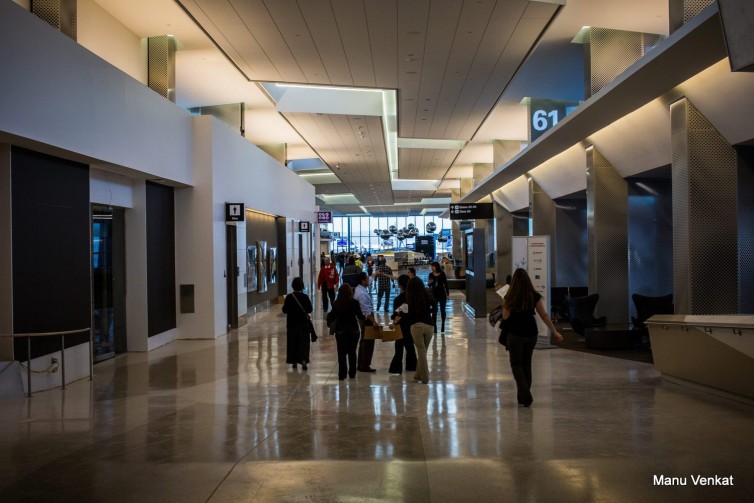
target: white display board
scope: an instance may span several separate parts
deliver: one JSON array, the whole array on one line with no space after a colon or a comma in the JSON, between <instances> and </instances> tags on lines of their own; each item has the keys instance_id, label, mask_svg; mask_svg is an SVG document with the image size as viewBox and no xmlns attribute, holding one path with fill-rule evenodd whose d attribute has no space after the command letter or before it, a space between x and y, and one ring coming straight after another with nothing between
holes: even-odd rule
<instances>
[{"instance_id":1,"label":"white display board","mask_svg":"<svg viewBox=\"0 0 754 503\"><path fill-rule=\"evenodd\" d=\"M525 269L529 275L535 290L541 295L544 306L549 310L550 278L550 236L517 236L512 238L512 261L513 271L519 268ZM549 347L551 334L549 330L541 318L537 314L535 318L537 322L539 335L537 345L539 347Z\"/></svg>"}]
</instances>

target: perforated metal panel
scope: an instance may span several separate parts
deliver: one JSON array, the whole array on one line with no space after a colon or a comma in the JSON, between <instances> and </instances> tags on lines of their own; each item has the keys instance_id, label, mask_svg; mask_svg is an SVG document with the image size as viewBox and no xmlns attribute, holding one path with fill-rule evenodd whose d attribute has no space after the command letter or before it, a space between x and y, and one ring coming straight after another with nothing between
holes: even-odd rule
<instances>
[{"instance_id":1,"label":"perforated metal panel","mask_svg":"<svg viewBox=\"0 0 754 503\"><path fill-rule=\"evenodd\" d=\"M714 0L684 0L684 13L683 20L684 24L697 15L703 10L711 4L712 4Z\"/></svg>"},{"instance_id":2,"label":"perforated metal panel","mask_svg":"<svg viewBox=\"0 0 754 503\"><path fill-rule=\"evenodd\" d=\"M245 135L244 104L241 103L219 105L191 108L190 112L202 115L210 115L216 118L226 124L234 130L239 132L243 137Z\"/></svg>"},{"instance_id":3,"label":"perforated metal panel","mask_svg":"<svg viewBox=\"0 0 754 503\"><path fill-rule=\"evenodd\" d=\"M556 254L557 243L556 239L555 224L556 213L555 208L555 203L536 181L533 178L529 180L530 194L530 213L532 220L532 235L539 236L545 235L550 236L550 266L551 280L552 284L556 284L557 279Z\"/></svg>"},{"instance_id":4,"label":"perforated metal panel","mask_svg":"<svg viewBox=\"0 0 754 503\"><path fill-rule=\"evenodd\" d=\"M739 275L739 313L754 314L754 196L754 147L743 146L736 148L738 156L738 213Z\"/></svg>"},{"instance_id":5,"label":"perforated metal panel","mask_svg":"<svg viewBox=\"0 0 754 503\"><path fill-rule=\"evenodd\" d=\"M737 161L735 151L697 109L685 98L671 105L673 196L673 222L674 291L677 314L726 314L738 312Z\"/></svg>"},{"instance_id":6,"label":"perforated metal panel","mask_svg":"<svg viewBox=\"0 0 754 503\"><path fill-rule=\"evenodd\" d=\"M172 37L164 36L148 37L148 87L163 96L174 102L175 78L175 42Z\"/></svg>"},{"instance_id":7,"label":"perforated metal panel","mask_svg":"<svg viewBox=\"0 0 754 503\"><path fill-rule=\"evenodd\" d=\"M600 298L597 308L598 313L607 316L609 323L626 323L628 319L628 246L627 184L618 171L595 148L591 147L587 150L587 210L589 269L589 293L598 293Z\"/></svg>"},{"instance_id":8,"label":"perforated metal panel","mask_svg":"<svg viewBox=\"0 0 754 503\"><path fill-rule=\"evenodd\" d=\"M36 16L45 21L55 28L74 40L77 40L77 0L32 0L31 10Z\"/></svg>"},{"instance_id":9,"label":"perforated metal panel","mask_svg":"<svg viewBox=\"0 0 754 503\"><path fill-rule=\"evenodd\" d=\"M587 56L587 66L589 73L588 82L591 95L595 94L603 87L611 82L631 65L638 60L647 52L657 45L663 36L642 33L594 27L589 30L589 42Z\"/></svg>"}]
</instances>

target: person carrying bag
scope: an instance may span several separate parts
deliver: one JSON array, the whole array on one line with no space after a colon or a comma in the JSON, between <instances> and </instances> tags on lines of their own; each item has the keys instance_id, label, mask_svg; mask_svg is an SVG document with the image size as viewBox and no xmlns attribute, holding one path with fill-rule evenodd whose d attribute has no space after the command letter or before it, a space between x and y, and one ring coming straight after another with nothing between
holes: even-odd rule
<instances>
[{"instance_id":1,"label":"person carrying bag","mask_svg":"<svg viewBox=\"0 0 754 503\"><path fill-rule=\"evenodd\" d=\"M310 298L303 292L304 284L300 276L293 279L291 286L294 292L287 295L281 311L287 315L286 326L287 344L286 363L291 364L293 369L297 369L297 365L301 364L303 370L308 370L310 343L318 339L309 315L313 310Z\"/></svg>"}]
</instances>

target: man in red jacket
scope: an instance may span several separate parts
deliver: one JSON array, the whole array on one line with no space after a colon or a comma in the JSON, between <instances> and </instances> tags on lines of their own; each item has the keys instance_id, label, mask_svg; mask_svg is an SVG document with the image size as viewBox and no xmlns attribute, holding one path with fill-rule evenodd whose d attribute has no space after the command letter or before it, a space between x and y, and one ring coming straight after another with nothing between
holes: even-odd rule
<instances>
[{"instance_id":1,"label":"man in red jacket","mask_svg":"<svg viewBox=\"0 0 754 503\"><path fill-rule=\"evenodd\" d=\"M324 265L320 270L317 281L317 287L322 290L322 304L324 313L328 311L329 303L333 303L335 299L335 292L339 284L339 275L336 267L331 262L329 258L325 257L324 260Z\"/></svg>"}]
</instances>

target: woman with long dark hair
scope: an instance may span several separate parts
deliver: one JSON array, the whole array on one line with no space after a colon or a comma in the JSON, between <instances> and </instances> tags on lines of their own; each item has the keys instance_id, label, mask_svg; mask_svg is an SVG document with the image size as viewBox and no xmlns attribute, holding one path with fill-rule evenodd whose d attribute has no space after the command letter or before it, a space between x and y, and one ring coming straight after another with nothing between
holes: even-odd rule
<instances>
[{"instance_id":1,"label":"woman with long dark hair","mask_svg":"<svg viewBox=\"0 0 754 503\"><path fill-rule=\"evenodd\" d=\"M406 289L406 301L408 313L401 313L393 320L393 324L400 323L402 318L407 317L410 325L410 331L417 353L417 367L414 376L414 380L427 384L429 378L427 356L427 349L434 335L433 326L432 308L434 302L421 279L417 277L411 277L408 282Z\"/></svg>"},{"instance_id":2,"label":"woman with long dark hair","mask_svg":"<svg viewBox=\"0 0 754 503\"><path fill-rule=\"evenodd\" d=\"M439 310L441 318L441 332L445 333L446 307L447 299L449 295L449 287L446 275L439 263L435 261L431 265L431 271L428 277L428 285L434 298L433 319L434 332L437 333L437 315Z\"/></svg>"},{"instance_id":3,"label":"woman with long dark hair","mask_svg":"<svg viewBox=\"0 0 754 503\"><path fill-rule=\"evenodd\" d=\"M301 363L303 371L308 369L310 346L309 319L308 315L313 311L311 300L303 291L305 282L299 277L294 277L291 285L293 292L285 297L282 312L286 314L287 342L286 363L291 364L293 369L297 369L297 365Z\"/></svg>"},{"instance_id":4,"label":"woman with long dark hair","mask_svg":"<svg viewBox=\"0 0 754 503\"><path fill-rule=\"evenodd\" d=\"M365 320L358 301L354 299L352 287L344 283L340 287L332 309L326 317L328 326L335 322L335 332L338 360L338 380L344 380L347 375L354 379L357 371L357 356L356 352L360 334L358 320Z\"/></svg>"},{"instance_id":5,"label":"woman with long dark hair","mask_svg":"<svg viewBox=\"0 0 754 503\"><path fill-rule=\"evenodd\" d=\"M536 292L526 271L519 268L514 272L509 290L504 298L502 316L508 328L507 345L511 369L517 386L517 402L527 408L532 404L533 398L531 393L532 377L531 365L533 352L537 340L538 330L534 314L536 312L552 332L553 338L560 342L563 338L552 322L543 303L541 295Z\"/></svg>"}]
</instances>

